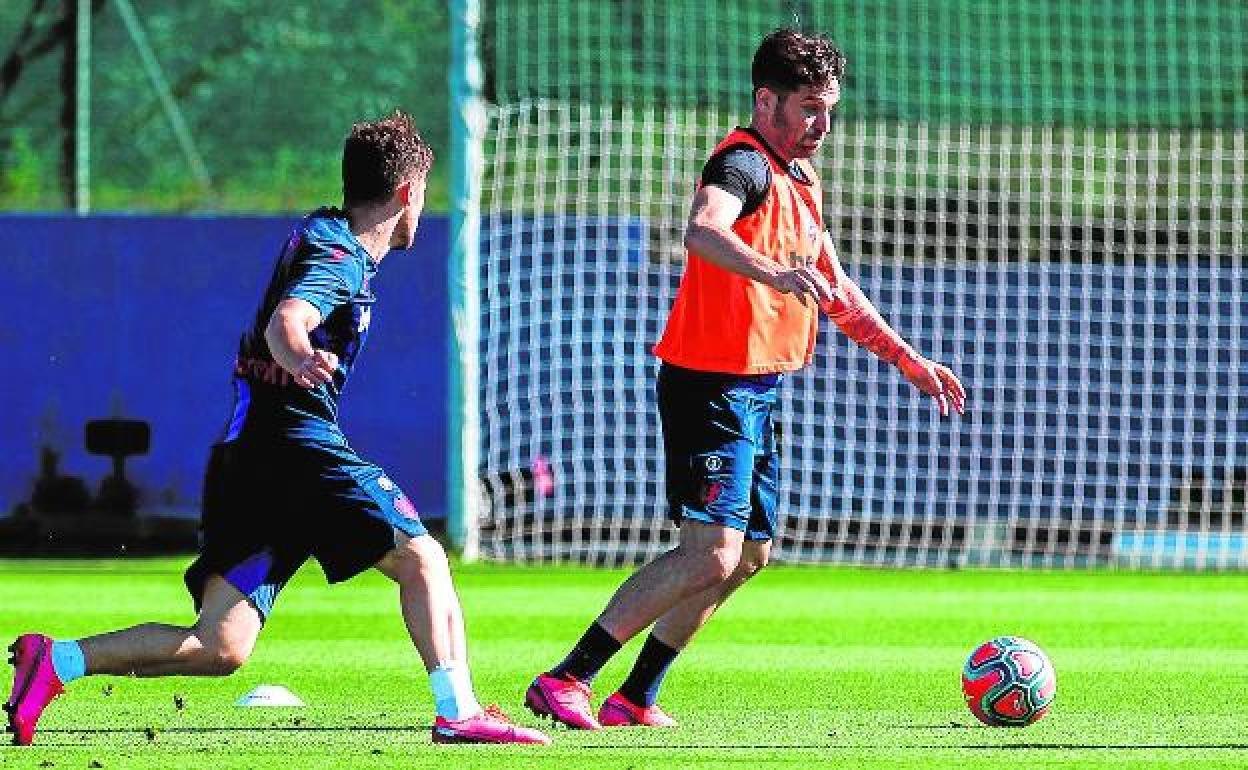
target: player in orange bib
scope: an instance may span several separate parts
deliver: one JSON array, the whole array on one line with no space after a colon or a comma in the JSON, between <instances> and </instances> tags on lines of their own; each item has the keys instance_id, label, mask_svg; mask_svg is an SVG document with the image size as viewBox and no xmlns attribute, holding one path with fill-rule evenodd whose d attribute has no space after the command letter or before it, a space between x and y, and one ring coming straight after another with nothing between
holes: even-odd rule
<instances>
[{"instance_id":1,"label":"player in orange bib","mask_svg":"<svg viewBox=\"0 0 1248 770\"><path fill-rule=\"evenodd\" d=\"M765 37L752 60L753 112L750 127L733 129L714 149L695 193L686 232L687 266L664 333L654 351L661 360L657 391L664 436L670 516L680 525L680 545L641 568L626 581L564 660L536 678L525 696L530 708L574 728L593 729L614 725L671 726L676 722L657 705L658 689L670 664L729 595L766 565L776 528L777 461L771 416L781 378L812 361L820 312L829 316L846 335L898 369L917 388L934 399L941 416L964 411L965 389L950 370L919 355L889 326L843 270L824 226L820 184L809 159L819 150L839 98L846 59L826 38L783 28ZM653 626L629 677L594 716L589 685L603 665L628 639Z\"/></svg>"}]
</instances>

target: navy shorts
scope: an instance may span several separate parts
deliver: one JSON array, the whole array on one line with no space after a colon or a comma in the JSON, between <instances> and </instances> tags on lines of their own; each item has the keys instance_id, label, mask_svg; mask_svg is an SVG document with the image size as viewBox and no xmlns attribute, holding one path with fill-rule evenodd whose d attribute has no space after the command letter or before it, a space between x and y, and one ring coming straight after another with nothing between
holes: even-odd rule
<instances>
[{"instance_id":1,"label":"navy shorts","mask_svg":"<svg viewBox=\"0 0 1248 770\"><path fill-rule=\"evenodd\" d=\"M206 577L217 573L251 600L264 621L270 613L276 596L307 558L315 556L330 583L345 580L373 566L396 545L395 530L414 538L427 533L412 503L380 468L359 458L345 443L261 445L235 441L213 446L204 482L200 555L187 571L184 579L199 611Z\"/></svg>"},{"instance_id":2,"label":"navy shorts","mask_svg":"<svg viewBox=\"0 0 1248 770\"><path fill-rule=\"evenodd\" d=\"M744 531L746 540L767 541L776 536L778 463L772 415L782 374L745 376L692 371L664 363L659 370L657 392L664 439L669 514L678 524L685 518Z\"/></svg>"}]
</instances>

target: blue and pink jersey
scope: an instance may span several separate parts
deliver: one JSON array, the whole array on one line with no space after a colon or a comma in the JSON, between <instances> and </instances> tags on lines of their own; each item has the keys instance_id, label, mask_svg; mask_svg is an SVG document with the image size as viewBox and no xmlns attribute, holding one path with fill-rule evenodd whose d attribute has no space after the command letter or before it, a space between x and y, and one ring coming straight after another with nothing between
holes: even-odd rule
<instances>
[{"instance_id":1,"label":"blue and pink jersey","mask_svg":"<svg viewBox=\"0 0 1248 770\"><path fill-rule=\"evenodd\" d=\"M339 397L367 335L375 297L369 285L377 266L351 232L344 212L325 207L306 216L293 230L281 252L251 327L242 335L233 373L235 404L222 441L284 439L345 442L337 423ZM323 321L310 335L312 347L334 353L340 362L332 382L309 389L299 386L273 358L263 334L277 305L286 298L300 298L317 308Z\"/></svg>"}]
</instances>

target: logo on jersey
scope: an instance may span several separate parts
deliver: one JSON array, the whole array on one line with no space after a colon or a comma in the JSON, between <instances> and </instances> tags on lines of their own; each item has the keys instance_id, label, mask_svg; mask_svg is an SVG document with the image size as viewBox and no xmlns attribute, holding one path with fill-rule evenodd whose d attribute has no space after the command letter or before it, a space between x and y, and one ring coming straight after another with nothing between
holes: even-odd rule
<instances>
[{"instance_id":1,"label":"logo on jersey","mask_svg":"<svg viewBox=\"0 0 1248 770\"><path fill-rule=\"evenodd\" d=\"M719 472L723 467L723 460L719 456L711 455L706 458L705 463L705 467L707 471L712 473Z\"/></svg>"},{"instance_id":2,"label":"logo on jersey","mask_svg":"<svg viewBox=\"0 0 1248 770\"><path fill-rule=\"evenodd\" d=\"M360 310L358 317L357 332L361 334L368 331L371 321L371 307L365 307Z\"/></svg>"},{"instance_id":3,"label":"logo on jersey","mask_svg":"<svg viewBox=\"0 0 1248 770\"><path fill-rule=\"evenodd\" d=\"M811 254L818 254L820 250L820 245L821 231L818 225L812 221L807 223L807 230L806 234L811 246Z\"/></svg>"},{"instance_id":4,"label":"logo on jersey","mask_svg":"<svg viewBox=\"0 0 1248 770\"><path fill-rule=\"evenodd\" d=\"M244 357L235 358L234 375L258 382L272 385L289 386L293 380L290 374L273 360Z\"/></svg>"},{"instance_id":5,"label":"logo on jersey","mask_svg":"<svg viewBox=\"0 0 1248 770\"><path fill-rule=\"evenodd\" d=\"M719 482L713 482L704 485L701 496L703 506L708 507L714 503L719 497L723 490L723 484Z\"/></svg>"},{"instance_id":6,"label":"logo on jersey","mask_svg":"<svg viewBox=\"0 0 1248 770\"><path fill-rule=\"evenodd\" d=\"M799 232L808 245L806 251L806 256L802 264L812 264L815 258L821 251L821 240L822 232L814 214L808 206L803 203L797 206L799 222Z\"/></svg>"},{"instance_id":7,"label":"logo on jersey","mask_svg":"<svg viewBox=\"0 0 1248 770\"><path fill-rule=\"evenodd\" d=\"M414 506L406 496L400 493L393 503L396 511L405 518L414 519L418 519L418 513Z\"/></svg>"}]
</instances>

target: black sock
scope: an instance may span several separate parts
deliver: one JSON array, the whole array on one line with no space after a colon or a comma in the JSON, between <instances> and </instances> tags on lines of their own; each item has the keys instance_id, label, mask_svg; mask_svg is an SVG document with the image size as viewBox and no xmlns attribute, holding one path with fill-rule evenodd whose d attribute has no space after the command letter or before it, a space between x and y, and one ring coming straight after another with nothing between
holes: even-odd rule
<instances>
[{"instance_id":1,"label":"black sock","mask_svg":"<svg viewBox=\"0 0 1248 770\"><path fill-rule=\"evenodd\" d=\"M657 701L658 692L666 672L680 651L669 646L657 638L651 633L647 638L632 670L620 689L620 693L635 705L646 707L653 705Z\"/></svg>"},{"instance_id":2,"label":"black sock","mask_svg":"<svg viewBox=\"0 0 1248 770\"><path fill-rule=\"evenodd\" d=\"M620 650L622 644L596 622L590 626L565 659L550 670L550 675L565 678L571 677L587 683L592 682L593 679L614 654Z\"/></svg>"}]
</instances>

